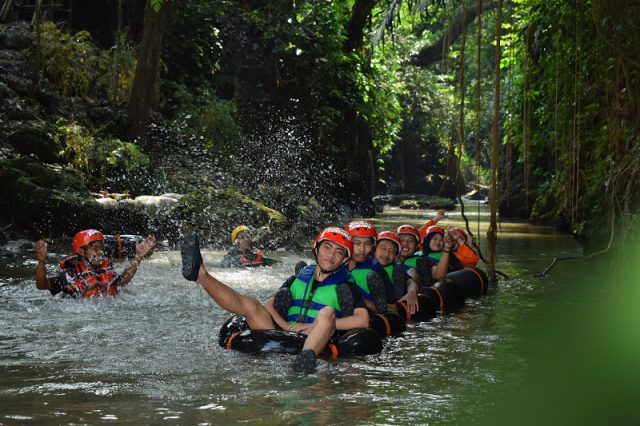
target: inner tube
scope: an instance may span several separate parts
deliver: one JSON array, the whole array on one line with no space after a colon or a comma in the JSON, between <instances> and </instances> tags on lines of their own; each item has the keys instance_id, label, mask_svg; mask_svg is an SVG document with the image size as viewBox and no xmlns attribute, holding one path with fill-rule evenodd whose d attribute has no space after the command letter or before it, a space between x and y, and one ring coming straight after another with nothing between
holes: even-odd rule
<instances>
[{"instance_id":1,"label":"inner tube","mask_svg":"<svg viewBox=\"0 0 640 426\"><path fill-rule=\"evenodd\" d=\"M432 287L422 287L419 292L421 294L431 300L438 312L450 312L461 308L465 306L465 297L463 291L458 287L457 283L447 278L443 281L436 282Z\"/></svg>"},{"instance_id":2,"label":"inner tube","mask_svg":"<svg viewBox=\"0 0 640 426\"><path fill-rule=\"evenodd\" d=\"M254 331L249 328L244 317L234 315L227 320L220 329L218 343L223 348L232 349L251 354L276 353L297 354L301 352L307 336L303 334L281 330L266 330ZM354 329L348 331L336 338L332 338L327 346L320 355L332 358L358 356L375 354L382 352L382 340L378 333L371 329Z\"/></svg>"},{"instance_id":3,"label":"inner tube","mask_svg":"<svg viewBox=\"0 0 640 426\"><path fill-rule=\"evenodd\" d=\"M104 235L104 253L108 258L116 260L130 259L136 256L136 244L144 239L143 237L138 235L123 235L118 234L114 235Z\"/></svg>"},{"instance_id":4,"label":"inner tube","mask_svg":"<svg viewBox=\"0 0 640 426\"><path fill-rule=\"evenodd\" d=\"M392 312L386 312L383 314L376 313L369 311L369 328L375 331L379 336L383 337L394 336L400 334L406 330L406 320L402 316Z\"/></svg>"},{"instance_id":5,"label":"inner tube","mask_svg":"<svg viewBox=\"0 0 640 426\"><path fill-rule=\"evenodd\" d=\"M418 311L413 314L410 313L408 306L404 301L396 304L399 315L405 321L415 321L417 322L426 321L436 316L438 311L438 304L436 300L428 294L421 293L417 294L418 300Z\"/></svg>"},{"instance_id":6,"label":"inner tube","mask_svg":"<svg viewBox=\"0 0 640 426\"><path fill-rule=\"evenodd\" d=\"M453 272L447 274L447 279L455 282L458 288L461 290L465 297L470 297L475 298L486 294L488 289L488 278L484 271L476 267L472 267Z\"/></svg>"},{"instance_id":7,"label":"inner tube","mask_svg":"<svg viewBox=\"0 0 640 426\"><path fill-rule=\"evenodd\" d=\"M398 302L396 305L399 316L404 321L426 321L436 316L438 312L447 312L461 308L465 306L465 297L479 297L487 293L488 287L488 278L484 271L474 266L447 274L446 279L429 287L421 287L418 294L418 311L411 315L406 302ZM384 334L384 319L373 318L376 314L370 313L370 327L379 332L384 336L394 335L405 330L394 327L391 333Z\"/></svg>"}]
</instances>

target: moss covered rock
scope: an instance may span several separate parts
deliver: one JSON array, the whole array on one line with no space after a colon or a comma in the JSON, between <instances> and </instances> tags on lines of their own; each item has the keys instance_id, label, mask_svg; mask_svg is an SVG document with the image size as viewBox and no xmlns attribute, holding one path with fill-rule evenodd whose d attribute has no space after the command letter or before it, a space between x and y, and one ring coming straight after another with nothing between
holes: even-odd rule
<instances>
[{"instance_id":1,"label":"moss covered rock","mask_svg":"<svg viewBox=\"0 0 640 426\"><path fill-rule=\"evenodd\" d=\"M166 225L172 228L163 230L166 235L177 239L182 235L187 235L193 232L197 232L204 243L219 247L229 246L231 231L241 223L262 230L258 234L265 243L272 241L279 230L285 229L288 223L288 219L278 211L248 197L233 189L220 189L204 188L185 195L173 207L167 218Z\"/></svg>"},{"instance_id":2,"label":"moss covered rock","mask_svg":"<svg viewBox=\"0 0 640 426\"><path fill-rule=\"evenodd\" d=\"M17 228L28 230L32 237L47 236L69 236L81 229L96 228L106 233L145 233L153 231L153 227L148 216L140 209L115 208L109 205L102 205L95 200L80 177L71 171L47 167L31 157L21 157L16 159L0 160L0 213L4 221L13 224Z\"/></svg>"}]
</instances>

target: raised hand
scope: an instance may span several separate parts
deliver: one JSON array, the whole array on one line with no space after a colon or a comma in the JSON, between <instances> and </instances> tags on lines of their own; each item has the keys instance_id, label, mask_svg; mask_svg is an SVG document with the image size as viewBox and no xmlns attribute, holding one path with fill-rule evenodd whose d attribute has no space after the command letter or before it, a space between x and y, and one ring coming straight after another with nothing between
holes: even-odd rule
<instances>
[{"instance_id":1,"label":"raised hand","mask_svg":"<svg viewBox=\"0 0 640 426\"><path fill-rule=\"evenodd\" d=\"M47 243L43 240L38 240L35 245L36 257L39 263L40 262L45 262L48 256L48 250Z\"/></svg>"},{"instance_id":2,"label":"raised hand","mask_svg":"<svg viewBox=\"0 0 640 426\"><path fill-rule=\"evenodd\" d=\"M156 238L150 234L146 239L137 243L136 246L136 256L144 257L155 248L156 242Z\"/></svg>"}]
</instances>

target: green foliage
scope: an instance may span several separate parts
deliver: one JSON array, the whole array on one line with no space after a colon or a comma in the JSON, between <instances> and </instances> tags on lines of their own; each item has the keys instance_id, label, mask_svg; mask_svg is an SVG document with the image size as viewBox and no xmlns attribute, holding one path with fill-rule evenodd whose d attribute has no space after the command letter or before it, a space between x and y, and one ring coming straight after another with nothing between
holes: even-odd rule
<instances>
[{"instance_id":1,"label":"green foliage","mask_svg":"<svg viewBox=\"0 0 640 426\"><path fill-rule=\"evenodd\" d=\"M235 113L235 106L232 102L219 99L211 93L207 91L192 99L188 102L183 103L185 114L189 127L194 134L204 140L204 145L210 149L216 149L220 151L236 145L240 138L240 128L236 122L234 117Z\"/></svg>"},{"instance_id":2,"label":"green foliage","mask_svg":"<svg viewBox=\"0 0 640 426\"><path fill-rule=\"evenodd\" d=\"M89 159L93 170L102 170L101 175L105 176L124 173L130 173L139 169L146 169L149 165L149 159L141 150L138 145L122 141L116 138L100 138L89 153Z\"/></svg>"},{"instance_id":3,"label":"green foliage","mask_svg":"<svg viewBox=\"0 0 640 426\"><path fill-rule=\"evenodd\" d=\"M134 48L128 40L125 33L116 34L116 44L110 49L104 50L99 53L97 64L97 86L105 91L108 99L112 102L126 101L129 97L133 83L137 63L136 58L136 52Z\"/></svg>"},{"instance_id":4,"label":"green foliage","mask_svg":"<svg viewBox=\"0 0 640 426\"><path fill-rule=\"evenodd\" d=\"M157 14L159 12L165 2L165 0L149 0L151 7ZM168 1L170 0L166 0Z\"/></svg>"},{"instance_id":5,"label":"green foliage","mask_svg":"<svg viewBox=\"0 0 640 426\"><path fill-rule=\"evenodd\" d=\"M53 139L62 147L61 155L82 177L88 180L88 184L94 189L103 189L107 188L112 190L127 191L140 187L144 182L139 181L146 178L146 171L149 165L149 159L140 149L137 145L119 140L111 137L97 137L81 126L76 123L67 123L60 118L56 125L56 132Z\"/></svg>"},{"instance_id":6,"label":"green foliage","mask_svg":"<svg viewBox=\"0 0 640 426\"><path fill-rule=\"evenodd\" d=\"M62 96L98 96L104 94L110 101L115 102L128 99L133 81L136 65L135 50L123 33L116 35L116 44L110 49L99 51L93 44L90 33L86 31L80 31L73 35L63 32L54 22L44 21L41 25L41 40L39 45L36 36L30 56L33 61L37 60L39 52L42 67L45 75L55 83Z\"/></svg>"},{"instance_id":7,"label":"green foliage","mask_svg":"<svg viewBox=\"0 0 640 426\"><path fill-rule=\"evenodd\" d=\"M349 11L345 4L337 4L321 0L292 4L285 2L269 2L265 7L245 14L245 18L260 32L264 45L269 46L272 56L270 60L277 78L276 84L282 91L291 90L291 97L302 101L311 108L314 120L322 134L330 134L341 121L342 105L349 105L361 99L354 84L358 77L357 56L343 51L344 37L343 33Z\"/></svg>"},{"instance_id":8,"label":"green foliage","mask_svg":"<svg viewBox=\"0 0 640 426\"><path fill-rule=\"evenodd\" d=\"M163 57L167 58L165 63L166 69L164 73L166 79L194 91L215 89L223 93L229 90L228 86L232 84L235 77L224 73L223 66L223 58L225 54L220 33L220 22L225 20L221 18L230 7L221 1L184 0L176 12L163 43Z\"/></svg>"},{"instance_id":9,"label":"green foliage","mask_svg":"<svg viewBox=\"0 0 640 426\"><path fill-rule=\"evenodd\" d=\"M235 147L240 139L241 135L241 130L235 118L236 108L233 102L221 99L214 94L212 90L203 90L197 93L191 90L183 84L166 82L164 90L171 94L167 101L166 109L181 122L185 124L188 135L203 140L204 144L208 149L221 151Z\"/></svg>"},{"instance_id":10,"label":"green foliage","mask_svg":"<svg viewBox=\"0 0 640 426\"><path fill-rule=\"evenodd\" d=\"M67 123L60 118L56 123L56 131L53 138L56 143L62 147L60 154L73 168L81 173L86 174L90 172L89 157L88 152L95 146L95 138L91 135L89 135L86 129L76 123Z\"/></svg>"},{"instance_id":11,"label":"green foliage","mask_svg":"<svg viewBox=\"0 0 640 426\"><path fill-rule=\"evenodd\" d=\"M62 32L54 23L46 21L41 23L41 36L40 45L36 45L38 39L34 37L34 49L39 49L43 68L47 76L52 79L63 96L85 96L89 93L95 73L95 67L98 59L96 50L91 41L91 35L86 31L80 31L73 35Z\"/></svg>"},{"instance_id":12,"label":"green foliage","mask_svg":"<svg viewBox=\"0 0 640 426\"><path fill-rule=\"evenodd\" d=\"M640 190L640 184L632 171L640 169L640 159L632 154L637 146L639 86L634 83L640 76L640 69L632 56L638 56L639 36L637 30L638 5L628 0L588 2L584 4L559 1L519 0L513 10L511 26L504 39L509 40L502 65L509 68L511 90L508 94L507 104L513 117L509 128L519 159L524 157L523 127L524 115L522 108L526 100L531 106L532 115L528 153L532 173L530 185L532 198L536 200L532 213L533 217L551 220L567 219L575 233L583 237L592 236L600 246L607 241L606 235L601 235L602 225L615 216L627 220Z\"/></svg>"}]
</instances>

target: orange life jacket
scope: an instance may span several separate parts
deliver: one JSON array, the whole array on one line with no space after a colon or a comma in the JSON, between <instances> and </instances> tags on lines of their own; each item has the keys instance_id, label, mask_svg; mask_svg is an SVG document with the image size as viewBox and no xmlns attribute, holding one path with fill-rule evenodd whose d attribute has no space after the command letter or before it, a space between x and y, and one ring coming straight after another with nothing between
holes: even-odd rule
<instances>
[{"instance_id":1,"label":"orange life jacket","mask_svg":"<svg viewBox=\"0 0 640 426\"><path fill-rule=\"evenodd\" d=\"M86 265L78 255L66 258L61 262L60 267L64 272L67 283L64 293L72 295L77 295L83 298L89 298L101 295L106 295L115 296L117 293L117 288L118 276L113 269L113 267L107 258L104 256L100 265L96 267L90 264Z\"/></svg>"},{"instance_id":2,"label":"orange life jacket","mask_svg":"<svg viewBox=\"0 0 640 426\"><path fill-rule=\"evenodd\" d=\"M261 266L263 263L263 257L262 253L259 249L256 253L256 257L252 260L247 257L246 253L242 253L240 260L243 267L244 266Z\"/></svg>"},{"instance_id":3,"label":"orange life jacket","mask_svg":"<svg viewBox=\"0 0 640 426\"><path fill-rule=\"evenodd\" d=\"M479 256L466 244L463 244L458 247L454 253L455 256L465 268L473 267L476 266L479 260Z\"/></svg>"}]
</instances>

